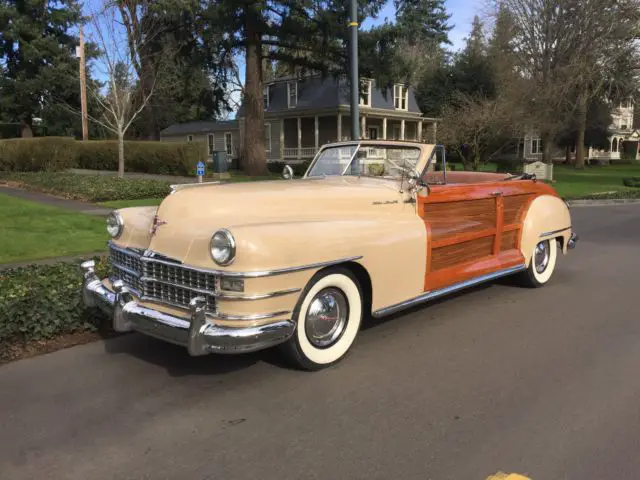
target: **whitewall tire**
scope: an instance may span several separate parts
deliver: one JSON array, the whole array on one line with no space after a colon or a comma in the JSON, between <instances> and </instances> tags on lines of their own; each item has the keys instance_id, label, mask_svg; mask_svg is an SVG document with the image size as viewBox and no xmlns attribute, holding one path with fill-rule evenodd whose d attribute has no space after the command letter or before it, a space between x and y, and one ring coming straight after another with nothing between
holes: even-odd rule
<instances>
[{"instance_id":1,"label":"whitewall tire","mask_svg":"<svg viewBox=\"0 0 640 480\"><path fill-rule=\"evenodd\" d=\"M546 284L551 278L556 266L558 248L556 239L548 239L537 243L532 254L528 268L522 275L523 283L527 286L537 288Z\"/></svg>"},{"instance_id":2,"label":"whitewall tire","mask_svg":"<svg viewBox=\"0 0 640 480\"><path fill-rule=\"evenodd\" d=\"M283 346L290 358L297 367L308 370L318 370L333 365L345 357L353 345L361 325L363 314L363 295L357 279L347 268L333 268L318 273L312 278L302 294L293 314L293 318L296 323L295 333Z\"/></svg>"}]
</instances>

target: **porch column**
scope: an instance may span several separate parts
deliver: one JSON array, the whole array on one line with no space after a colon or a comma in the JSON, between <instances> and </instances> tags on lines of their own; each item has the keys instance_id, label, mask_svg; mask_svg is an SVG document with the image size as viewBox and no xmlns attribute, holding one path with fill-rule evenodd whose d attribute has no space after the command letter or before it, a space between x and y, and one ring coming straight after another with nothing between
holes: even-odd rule
<instances>
[{"instance_id":1,"label":"porch column","mask_svg":"<svg viewBox=\"0 0 640 480\"><path fill-rule=\"evenodd\" d=\"M360 139L361 138L367 138L366 122L366 118L363 114L361 117Z\"/></svg>"},{"instance_id":2,"label":"porch column","mask_svg":"<svg viewBox=\"0 0 640 480\"><path fill-rule=\"evenodd\" d=\"M401 120L400 131L400 140L405 140L405 120L403 119Z\"/></svg>"},{"instance_id":3,"label":"porch column","mask_svg":"<svg viewBox=\"0 0 640 480\"><path fill-rule=\"evenodd\" d=\"M337 115L337 140L338 142L342 141L342 115L343 114L339 113Z\"/></svg>"},{"instance_id":4,"label":"porch column","mask_svg":"<svg viewBox=\"0 0 640 480\"><path fill-rule=\"evenodd\" d=\"M301 159L302 138L301 123L301 117L297 117L297 159Z\"/></svg>"},{"instance_id":5,"label":"porch column","mask_svg":"<svg viewBox=\"0 0 640 480\"><path fill-rule=\"evenodd\" d=\"M280 160L284 162L284 150L285 146L284 141L284 119L283 117L280 121Z\"/></svg>"},{"instance_id":6,"label":"porch column","mask_svg":"<svg viewBox=\"0 0 640 480\"><path fill-rule=\"evenodd\" d=\"M314 118L314 132L315 150L317 151L319 147L319 117L316 115Z\"/></svg>"},{"instance_id":7,"label":"porch column","mask_svg":"<svg viewBox=\"0 0 640 480\"><path fill-rule=\"evenodd\" d=\"M432 138L433 144L437 144L437 122L434 121L433 124L433 140Z\"/></svg>"},{"instance_id":8,"label":"porch column","mask_svg":"<svg viewBox=\"0 0 640 480\"><path fill-rule=\"evenodd\" d=\"M422 120L419 120L417 124L417 128L416 139L417 141L422 142Z\"/></svg>"},{"instance_id":9,"label":"porch column","mask_svg":"<svg viewBox=\"0 0 640 480\"><path fill-rule=\"evenodd\" d=\"M382 139L385 140L387 139L387 118L385 117L383 118L382 127Z\"/></svg>"}]
</instances>

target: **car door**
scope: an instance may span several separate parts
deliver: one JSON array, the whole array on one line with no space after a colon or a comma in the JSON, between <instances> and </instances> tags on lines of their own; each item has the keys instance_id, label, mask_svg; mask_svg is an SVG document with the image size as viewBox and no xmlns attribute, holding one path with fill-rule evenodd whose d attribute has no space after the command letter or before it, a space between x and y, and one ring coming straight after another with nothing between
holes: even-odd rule
<instances>
[{"instance_id":1,"label":"car door","mask_svg":"<svg viewBox=\"0 0 640 480\"><path fill-rule=\"evenodd\" d=\"M427 232L425 291L435 290L505 269L512 268L524 264L519 248L519 234L522 224L522 217L531 196L524 193L518 182L451 183L443 172L433 172L426 178L434 180L425 195L418 196L418 213L424 221Z\"/></svg>"}]
</instances>

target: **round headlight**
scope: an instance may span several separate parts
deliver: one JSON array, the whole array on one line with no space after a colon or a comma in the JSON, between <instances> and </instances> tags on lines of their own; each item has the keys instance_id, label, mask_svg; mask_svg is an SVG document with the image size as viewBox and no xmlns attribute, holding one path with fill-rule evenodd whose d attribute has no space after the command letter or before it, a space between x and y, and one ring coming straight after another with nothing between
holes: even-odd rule
<instances>
[{"instance_id":1,"label":"round headlight","mask_svg":"<svg viewBox=\"0 0 640 480\"><path fill-rule=\"evenodd\" d=\"M236 246L234 238L228 230L222 229L216 232L213 236L210 243L210 252L213 259L218 265L225 266L231 264L235 258L236 250Z\"/></svg>"},{"instance_id":2,"label":"round headlight","mask_svg":"<svg viewBox=\"0 0 640 480\"><path fill-rule=\"evenodd\" d=\"M108 216L106 222L107 231L112 238L116 238L120 236L123 230L124 224L121 215L117 212L111 212Z\"/></svg>"}]
</instances>

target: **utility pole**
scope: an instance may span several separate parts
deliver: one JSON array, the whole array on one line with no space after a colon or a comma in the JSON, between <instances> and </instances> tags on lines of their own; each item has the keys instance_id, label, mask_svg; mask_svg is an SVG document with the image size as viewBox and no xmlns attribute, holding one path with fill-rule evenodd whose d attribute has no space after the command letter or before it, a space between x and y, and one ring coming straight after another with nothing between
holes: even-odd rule
<instances>
[{"instance_id":1,"label":"utility pole","mask_svg":"<svg viewBox=\"0 0 640 480\"><path fill-rule=\"evenodd\" d=\"M79 39L80 43L78 57L79 55L80 73L81 101L82 123L82 133L84 142L88 140L88 121L87 98L86 71L85 46L82 26L80 26Z\"/></svg>"},{"instance_id":2,"label":"utility pole","mask_svg":"<svg viewBox=\"0 0 640 480\"><path fill-rule=\"evenodd\" d=\"M351 95L350 104L351 126L351 134L352 140L356 140L360 139L360 128L359 123L360 119L359 106L359 86L358 63L358 25L357 0L350 0L350 20L348 25L350 30L349 55L350 79L350 87Z\"/></svg>"}]
</instances>

